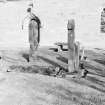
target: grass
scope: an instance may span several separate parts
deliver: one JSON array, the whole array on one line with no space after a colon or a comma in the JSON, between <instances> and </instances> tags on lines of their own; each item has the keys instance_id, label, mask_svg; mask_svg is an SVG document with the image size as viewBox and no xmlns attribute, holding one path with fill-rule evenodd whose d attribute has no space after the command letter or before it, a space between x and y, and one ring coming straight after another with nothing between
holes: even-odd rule
<instances>
[{"instance_id":1,"label":"grass","mask_svg":"<svg viewBox=\"0 0 105 105\"><path fill-rule=\"evenodd\" d=\"M35 98L35 100L33 100L33 104L37 99L37 102L42 103L45 105L105 105L105 81L104 77L105 69L104 63L98 62L97 63L96 59L99 60L99 59L103 61L105 57L103 53L97 53L92 50L86 51L86 55L88 58L88 62L85 63L85 66L89 72L86 78L73 78L69 77L69 75L64 78L54 77L54 74L57 72L53 69L57 66L67 66L67 52L55 52L47 50L43 48L39 50L38 54L39 60L34 62L28 62L28 51L23 51L16 53L16 51L13 52L9 51L2 54L4 54L4 67L6 62L7 63L9 67L10 72L4 73L5 74L9 84L11 83L10 87L8 88L14 88L15 91L19 86L20 90L16 91L19 92L23 89L24 86L24 90L25 94L29 93L30 94L30 98ZM0 79L5 81L1 81L4 85L7 80L5 79ZM13 59L9 60L5 56L9 56L7 57ZM15 82L19 84L18 86L14 87L16 85ZM30 85L27 87L26 83ZM28 91L25 89L30 88ZM3 87L5 89L6 89L7 85L6 87ZM17 60L16 62L16 58L18 58ZM42 94L46 94L45 96ZM1 84L1 89L2 87L2 85ZM38 94L34 94L37 93L38 91ZM11 82L10 80L11 77Z\"/></svg>"}]
</instances>

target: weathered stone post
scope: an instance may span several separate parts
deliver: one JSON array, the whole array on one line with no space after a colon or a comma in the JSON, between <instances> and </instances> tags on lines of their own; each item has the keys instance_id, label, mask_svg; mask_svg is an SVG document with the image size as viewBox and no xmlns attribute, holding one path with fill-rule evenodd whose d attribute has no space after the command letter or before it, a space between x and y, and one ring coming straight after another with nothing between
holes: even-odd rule
<instances>
[{"instance_id":1,"label":"weathered stone post","mask_svg":"<svg viewBox=\"0 0 105 105\"><path fill-rule=\"evenodd\" d=\"M75 55L74 50L75 36L75 32L74 31L75 27L75 23L73 19L69 20L68 21L68 26L67 24L68 34L68 71L70 72L74 72L75 71L74 66L74 61L75 63L74 57L74 53Z\"/></svg>"},{"instance_id":2,"label":"weathered stone post","mask_svg":"<svg viewBox=\"0 0 105 105\"><path fill-rule=\"evenodd\" d=\"M75 61L75 70L78 71L79 69L79 65L80 59L79 61L80 49L80 44L77 40L77 42L75 42L75 57L74 55Z\"/></svg>"},{"instance_id":3,"label":"weathered stone post","mask_svg":"<svg viewBox=\"0 0 105 105\"><path fill-rule=\"evenodd\" d=\"M84 53L84 47L82 47L81 58L81 60L84 60L84 55L85 51Z\"/></svg>"}]
</instances>

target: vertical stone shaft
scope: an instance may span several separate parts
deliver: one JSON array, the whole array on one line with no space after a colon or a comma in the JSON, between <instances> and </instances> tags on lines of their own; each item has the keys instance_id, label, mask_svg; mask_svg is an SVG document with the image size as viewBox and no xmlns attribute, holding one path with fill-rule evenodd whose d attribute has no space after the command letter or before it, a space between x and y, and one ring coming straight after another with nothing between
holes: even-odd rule
<instances>
[{"instance_id":1,"label":"vertical stone shaft","mask_svg":"<svg viewBox=\"0 0 105 105\"><path fill-rule=\"evenodd\" d=\"M78 71L79 69L79 63L80 59L79 61L80 49L80 44L81 43L77 42L75 44L75 57L74 55L75 63L75 70Z\"/></svg>"},{"instance_id":2,"label":"vertical stone shaft","mask_svg":"<svg viewBox=\"0 0 105 105\"><path fill-rule=\"evenodd\" d=\"M74 66L74 61L75 63L74 57L74 53L75 55L74 50L75 36L75 32L74 31L75 27L75 23L73 19L72 20L68 20L68 26L67 24L68 34L68 71L70 72L74 72L75 71Z\"/></svg>"}]
</instances>

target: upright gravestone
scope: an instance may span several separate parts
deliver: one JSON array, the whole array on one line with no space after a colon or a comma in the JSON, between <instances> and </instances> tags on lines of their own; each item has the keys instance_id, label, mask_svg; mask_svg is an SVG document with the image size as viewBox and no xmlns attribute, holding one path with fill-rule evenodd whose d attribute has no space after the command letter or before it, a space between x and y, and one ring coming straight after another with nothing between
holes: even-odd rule
<instances>
[{"instance_id":1,"label":"upright gravestone","mask_svg":"<svg viewBox=\"0 0 105 105\"><path fill-rule=\"evenodd\" d=\"M69 20L68 21L68 26L67 24L68 34L68 68L69 72L74 72L75 71L74 66L74 61L75 63L74 57L74 53L75 55L74 51L75 49L74 48L75 38L75 34L74 30L75 28L75 23L73 19Z\"/></svg>"},{"instance_id":2,"label":"upright gravestone","mask_svg":"<svg viewBox=\"0 0 105 105\"><path fill-rule=\"evenodd\" d=\"M77 42L75 42L75 57L74 55L75 63L75 69L78 73L79 68L79 64L80 60L79 61L80 49L80 44L77 40Z\"/></svg>"}]
</instances>

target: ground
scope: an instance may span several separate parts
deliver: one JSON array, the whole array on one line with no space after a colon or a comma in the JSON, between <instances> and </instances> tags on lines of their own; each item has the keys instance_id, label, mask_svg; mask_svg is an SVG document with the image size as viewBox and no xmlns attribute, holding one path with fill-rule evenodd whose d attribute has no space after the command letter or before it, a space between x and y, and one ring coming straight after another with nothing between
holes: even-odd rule
<instances>
[{"instance_id":1,"label":"ground","mask_svg":"<svg viewBox=\"0 0 105 105\"><path fill-rule=\"evenodd\" d=\"M43 71L49 66L54 66L54 67L62 64L66 66L67 64L67 52L55 52L51 51L48 47L44 47L39 49L38 54L39 59L36 61L31 63L27 62L28 52L28 50L12 50L14 51L8 50L9 51L2 50L1 53L1 59L0 64L1 68L0 77L0 105L104 105L105 103L105 67L104 62L105 54L104 56L105 51L100 49L87 50L85 51L88 58L87 62L85 65L89 73L86 78L73 78L72 79L70 75L68 75L64 78L49 76L50 75L43 73L45 72L36 72L38 69L38 71L42 70ZM55 61L57 60L58 62Z\"/></svg>"}]
</instances>

